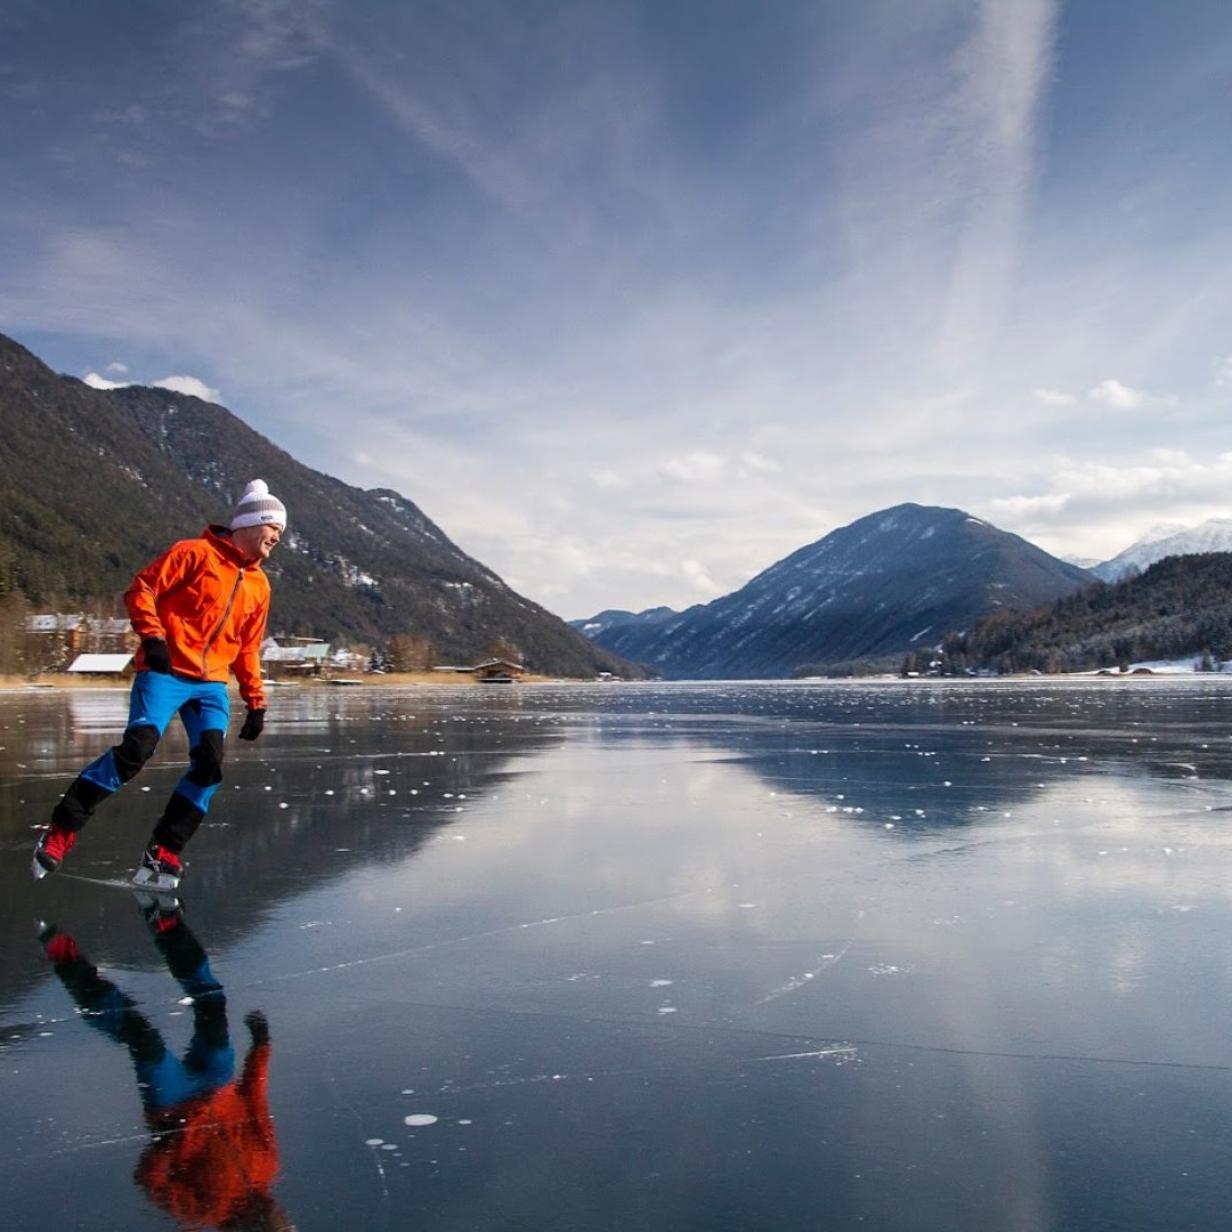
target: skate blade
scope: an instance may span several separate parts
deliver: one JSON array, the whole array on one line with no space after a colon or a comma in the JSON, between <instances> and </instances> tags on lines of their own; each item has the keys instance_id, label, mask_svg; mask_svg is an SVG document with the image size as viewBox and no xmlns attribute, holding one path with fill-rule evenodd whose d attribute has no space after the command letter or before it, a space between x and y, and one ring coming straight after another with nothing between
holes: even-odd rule
<instances>
[{"instance_id":1,"label":"skate blade","mask_svg":"<svg viewBox=\"0 0 1232 1232\"><path fill-rule=\"evenodd\" d=\"M32 860L32 872L35 880L41 880L50 874L53 870L45 868L35 856Z\"/></svg>"},{"instance_id":2,"label":"skate blade","mask_svg":"<svg viewBox=\"0 0 1232 1232\"><path fill-rule=\"evenodd\" d=\"M134 886L132 892L135 899L142 911L148 911L154 909L166 912L173 911L181 906L181 901L174 892L154 889L148 886L139 887Z\"/></svg>"},{"instance_id":3,"label":"skate blade","mask_svg":"<svg viewBox=\"0 0 1232 1232\"><path fill-rule=\"evenodd\" d=\"M145 868L141 868L133 875L132 884L135 888L159 894L174 892L179 886L179 878L160 873L155 873Z\"/></svg>"}]
</instances>

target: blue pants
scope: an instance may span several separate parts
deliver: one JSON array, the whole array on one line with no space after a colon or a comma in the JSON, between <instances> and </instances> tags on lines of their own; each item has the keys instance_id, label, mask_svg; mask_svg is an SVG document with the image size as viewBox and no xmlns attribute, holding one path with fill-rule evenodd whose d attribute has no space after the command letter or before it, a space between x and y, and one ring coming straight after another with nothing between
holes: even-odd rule
<instances>
[{"instance_id":1,"label":"blue pants","mask_svg":"<svg viewBox=\"0 0 1232 1232\"><path fill-rule=\"evenodd\" d=\"M81 1009L86 1011L86 1024L128 1048L135 1067L143 1104L148 1112L158 1112L193 1098L212 1093L232 1080L235 1070L235 1051L228 1034L225 997L210 968L208 956L181 917L168 931L155 933L155 943L171 971L193 1003L193 1035L183 1058L170 1054L159 1031L140 1013L133 999L104 977L88 959L76 953L53 960L55 971Z\"/></svg>"},{"instance_id":2,"label":"blue pants","mask_svg":"<svg viewBox=\"0 0 1232 1232\"><path fill-rule=\"evenodd\" d=\"M203 818L222 779L223 744L230 713L229 697L225 683L202 681L144 670L137 674L133 682L128 723L121 742L98 757L85 768L53 812L53 822L78 831L89 819L97 806L135 776L152 755L166 727L178 712L189 740L191 766L177 784L154 833L154 840L176 852L181 851Z\"/></svg>"}]
</instances>

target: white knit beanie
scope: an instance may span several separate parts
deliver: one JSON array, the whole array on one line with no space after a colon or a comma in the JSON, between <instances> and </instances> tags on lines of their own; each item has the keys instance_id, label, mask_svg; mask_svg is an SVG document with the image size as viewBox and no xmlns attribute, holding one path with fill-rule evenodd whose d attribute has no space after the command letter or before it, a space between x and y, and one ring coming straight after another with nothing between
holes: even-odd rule
<instances>
[{"instance_id":1,"label":"white knit beanie","mask_svg":"<svg viewBox=\"0 0 1232 1232\"><path fill-rule=\"evenodd\" d=\"M236 506L230 522L230 529L234 531L245 527L270 524L275 524L285 529L287 524L287 514L284 504L270 493L266 481L256 478L248 484L240 500Z\"/></svg>"}]
</instances>

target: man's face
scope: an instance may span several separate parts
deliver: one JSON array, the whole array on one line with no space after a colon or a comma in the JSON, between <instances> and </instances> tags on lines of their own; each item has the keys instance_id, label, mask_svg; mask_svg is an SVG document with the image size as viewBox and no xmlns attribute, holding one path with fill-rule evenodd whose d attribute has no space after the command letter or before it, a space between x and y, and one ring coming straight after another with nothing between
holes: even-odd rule
<instances>
[{"instance_id":1,"label":"man's face","mask_svg":"<svg viewBox=\"0 0 1232 1232\"><path fill-rule=\"evenodd\" d=\"M243 527L232 532L231 537L233 543L248 560L266 560L282 536L283 528L275 524L262 525Z\"/></svg>"}]
</instances>

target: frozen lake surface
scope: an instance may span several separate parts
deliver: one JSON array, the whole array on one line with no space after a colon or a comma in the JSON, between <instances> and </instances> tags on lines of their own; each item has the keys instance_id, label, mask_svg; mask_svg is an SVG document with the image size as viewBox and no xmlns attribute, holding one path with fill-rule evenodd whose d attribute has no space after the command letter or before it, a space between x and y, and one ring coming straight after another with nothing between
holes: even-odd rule
<instances>
[{"instance_id":1,"label":"frozen lake surface","mask_svg":"<svg viewBox=\"0 0 1232 1232\"><path fill-rule=\"evenodd\" d=\"M1232 1184L1232 681L1098 681L1027 684L723 685L278 690L260 743L229 748L228 777L190 851L182 914L144 912L128 890L94 882L127 877L182 763L182 737L169 737L144 775L100 811L60 874L35 885L28 870L35 829L79 767L118 736L127 707L120 690L0 694L0 1128L0 1203L9 1229L259 1228L685 1230L1209 1230L1227 1225Z\"/></svg>"}]
</instances>

